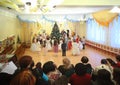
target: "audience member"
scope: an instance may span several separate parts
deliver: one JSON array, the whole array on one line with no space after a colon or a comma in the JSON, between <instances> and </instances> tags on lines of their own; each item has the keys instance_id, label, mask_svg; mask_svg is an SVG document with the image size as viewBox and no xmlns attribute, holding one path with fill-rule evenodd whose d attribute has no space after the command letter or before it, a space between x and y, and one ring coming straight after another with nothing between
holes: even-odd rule
<instances>
[{"instance_id":1,"label":"audience member","mask_svg":"<svg viewBox=\"0 0 120 85\"><path fill-rule=\"evenodd\" d=\"M75 65L75 72L70 78L70 84L73 85L91 85L91 75L86 73L86 67L81 63L79 63Z\"/></svg>"},{"instance_id":2,"label":"audience member","mask_svg":"<svg viewBox=\"0 0 120 85\"><path fill-rule=\"evenodd\" d=\"M54 85L68 85L68 78L65 76L63 75L56 80L55 81L53 84Z\"/></svg>"},{"instance_id":3,"label":"audience member","mask_svg":"<svg viewBox=\"0 0 120 85\"><path fill-rule=\"evenodd\" d=\"M22 71L15 76L12 80L10 84L11 85L35 85L36 79L33 75L30 70L24 70Z\"/></svg>"},{"instance_id":4,"label":"audience member","mask_svg":"<svg viewBox=\"0 0 120 85\"><path fill-rule=\"evenodd\" d=\"M27 55L25 55L21 57L18 62L19 62L19 66L21 66L15 71L14 76L23 70L26 69L32 70L32 69L34 65L34 61L33 61L31 56Z\"/></svg>"},{"instance_id":5,"label":"audience member","mask_svg":"<svg viewBox=\"0 0 120 85\"><path fill-rule=\"evenodd\" d=\"M110 58L105 59L107 60L110 65L114 68L115 67L117 67L117 64Z\"/></svg>"},{"instance_id":6,"label":"audience member","mask_svg":"<svg viewBox=\"0 0 120 85\"><path fill-rule=\"evenodd\" d=\"M4 72L0 73L0 85L10 85L10 82L12 78L12 75L7 73L2 73Z\"/></svg>"},{"instance_id":7,"label":"audience member","mask_svg":"<svg viewBox=\"0 0 120 85\"><path fill-rule=\"evenodd\" d=\"M110 65L108 64L106 59L101 59L101 65L96 67L94 71L96 75L98 71L98 70L102 69L106 69L107 70L111 73L112 73L112 66L108 66Z\"/></svg>"},{"instance_id":8,"label":"audience member","mask_svg":"<svg viewBox=\"0 0 120 85\"><path fill-rule=\"evenodd\" d=\"M120 68L114 68L113 73L113 78L116 82L116 85L120 85Z\"/></svg>"},{"instance_id":9,"label":"audience member","mask_svg":"<svg viewBox=\"0 0 120 85\"><path fill-rule=\"evenodd\" d=\"M69 59L68 58L64 58L63 61L63 65L60 65L58 68L58 69L62 74L63 75L68 76L66 77L70 77L74 72L74 65L72 64L71 63Z\"/></svg>"},{"instance_id":10,"label":"audience member","mask_svg":"<svg viewBox=\"0 0 120 85\"><path fill-rule=\"evenodd\" d=\"M49 61L47 62L43 65L43 72L47 75L51 82L51 84L56 80L62 75L59 71L54 63L55 62Z\"/></svg>"},{"instance_id":11,"label":"audience member","mask_svg":"<svg viewBox=\"0 0 120 85\"><path fill-rule=\"evenodd\" d=\"M111 74L108 70L104 69L100 69L99 71L98 69L98 72L96 80L93 82L92 81L92 85L115 85L111 79Z\"/></svg>"},{"instance_id":12,"label":"audience member","mask_svg":"<svg viewBox=\"0 0 120 85\"><path fill-rule=\"evenodd\" d=\"M42 71L41 64L39 61L36 65L36 67L34 68L32 72L33 74L36 78L36 85L50 85L49 79L47 75Z\"/></svg>"},{"instance_id":13,"label":"audience member","mask_svg":"<svg viewBox=\"0 0 120 85\"><path fill-rule=\"evenodd\" d=\"M116 58L117 63L117 67L119 67L120 69L120 55L117 55Z\"/></svg>"},{"instance_id":14,"label":"audience member","mask_svg":"<svg viewBox=\"0 0 120 85\"><path fill-rule=\"evenodd\" d=\"M93 69L92 68L91 64L87 63L89 62L89 59L85 56L84 55L81 59L81 62L85 65L87 72L87 73L92 74Z\"/></svg>"}]
</instances>

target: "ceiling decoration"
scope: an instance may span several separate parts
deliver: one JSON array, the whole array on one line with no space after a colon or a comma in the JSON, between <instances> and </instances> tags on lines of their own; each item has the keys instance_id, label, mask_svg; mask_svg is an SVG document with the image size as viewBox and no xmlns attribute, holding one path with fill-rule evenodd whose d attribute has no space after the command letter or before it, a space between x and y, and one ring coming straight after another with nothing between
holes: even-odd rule
<instances>
[{"instance_id":1,"label":"ceiling decoration","mask_svg":"<svg viewBox=\"0 0 120 85\"><path fill-rule=\"evenodd\" d=\"M21 0L0 0L0 5L1 7L5 7L9 9L13 9L17 11L21 11L20 10L18 6L20 4L22 4Z\"/></svg>"},{"instance_id":2,"label":"ceiling decoration","mask_svg":"<svg viewBox=\"0 0 120 85\"><path fill-rule=\"evenodd\" d=\"M36 12L43 13L49 12L54 9L57 5L61 4L64 0L1 0L0 2L0 6L5 7L11 9L13 9L19 12L32 13Z\"/></svg>"}]
</instances>

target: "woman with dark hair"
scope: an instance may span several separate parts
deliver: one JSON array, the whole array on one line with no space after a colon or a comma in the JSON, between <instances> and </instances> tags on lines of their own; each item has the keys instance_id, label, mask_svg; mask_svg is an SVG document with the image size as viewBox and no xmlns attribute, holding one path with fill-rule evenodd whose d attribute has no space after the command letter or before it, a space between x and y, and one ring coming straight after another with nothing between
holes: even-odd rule
<instances>
[{"instance_id":1,"label":"woman with dark hair","mask_svg":"<svg viewBox=\"0 0 120 85\"><path fill-rule=\"evenodd\" d=\"M87 72L87 73L91 74L93 69L92 68L91 64L88 63L89 61L88 57L84 56L81 58L81 62L85 65Z\"/></svg>"},{"instance_id":2,"label":"woman with dark hair","mask_svg":"<svg viewBox=\"0 0 120 85\"><path fill-rule=\"evenodd\" d=\"M106 59L101 59L101 65L96 67L94 71L94 74L98 75L97 74L98 70L102 69L106 69L107 70L112 74L112 66L109 65Z\"/></svg>"},{"instance_id":3,"label":"woman with dark hair","mask_svg":"<svg viewBox=\"0 0 120 85\"><path fill-rule=\"evenodd\" d=\"M115 67L117 67L117 64L110 58L105 59L107 60L110 65L114 68Z\"/></svg>"},{"instance_id":4,"label":"woman with dark hair","mask_svg":"<svg viewBox=\"0 0 120 85\"><path fill-rule=\"evenodd\" d=\"M33 74L36 78L36 85L50 85L50 83L48 77L42 70L41 66L41 62L39 62L35 65L37 66L34 68L32 72Z\"/></svg>"},{"instance_id":5,"label":"woman with dark hair","mask_svg":"<svg viewBox=\"0 0 120 85\"><path fill-rule=\"evenodd\" d=\"M81 63L79 63L75 65L75 72L70 78L70 84L73 85L90 85L91 83L91 75L86 73L86 67Z\"/></svg>"},{"instance_id":6,"label":"woman with dark hair","mask_svg":"<svg viewBox=\"0 0 120 85\"><path fill-rule=\"evenodd\" d=\"M55 64L53 63L55 62L50 61L46 62L43 66L43 72L47 75L51 82L52 83L56 80L62 75L57 69Z\"/></svg>"},{"instance_id":7,"label":"woman with dark hair","mask_svg":"<svg viewBox=\"0 0 120 85\"><path fill-rule=\"evenodd\" d=\"M111 75L110 72L105 69L100 69L99 71L98 69L97 79L91 84L94 85L115 85L111 79Z\"/></svg>"},{"instance_id":8,"label":"woman with dark hair","mask_svg":"<svg viewBox=\"0 0 120 85\"><path fill-rule=\"evenodd\" d=\"M28 69L32 71L32 69L34 65L34 61L33 61L31 56L27 55L25 55L21 57L18 62L19 64L19 68L15 71L14 76L20 72L25 69Z\"/></svg>"},{"instance_id":9,"label":"woman with dark hair","mask_svg":"<svg viewBox=\"0 0 120 85\"><path fill-rule=\"evenodd\" d=\"M10 84L11 85L35 85L36 79L31 72L32 71L26 70L24 70L22 71L15 76L12 80Z\"/></svg>"}]
</instances>

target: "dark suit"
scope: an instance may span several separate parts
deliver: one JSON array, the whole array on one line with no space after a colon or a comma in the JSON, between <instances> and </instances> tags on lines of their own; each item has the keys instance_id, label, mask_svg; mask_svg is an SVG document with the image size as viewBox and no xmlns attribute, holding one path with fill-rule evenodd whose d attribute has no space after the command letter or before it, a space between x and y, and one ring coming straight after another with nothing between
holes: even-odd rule
<instances>
[{"instance_id":1,"label":"dark suit","mask_svg":"<svg viewBox=\"0 0 120 85\"><path fill-rule=\"evenodd\" d=\"M62 51L62 56L66 56L66 45L67 47L66 43L62 43L61 47Z\"/></svg>"}]
</instances>

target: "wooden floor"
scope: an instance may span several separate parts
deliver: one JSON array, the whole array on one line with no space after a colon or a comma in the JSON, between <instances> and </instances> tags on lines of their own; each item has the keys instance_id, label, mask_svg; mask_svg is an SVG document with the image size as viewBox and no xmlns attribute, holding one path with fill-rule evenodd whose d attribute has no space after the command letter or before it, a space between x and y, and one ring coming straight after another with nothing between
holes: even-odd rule
<instances>
[{"instance_id":1,"label":"wooden floor","mask_svg":"<svg viewBox=\"0 0 120 85\"><path fill-rule=\"evenodd\" d=\"M109 53L98 50L88 46L86 46L86 49L81 51L79 56L72 56L72 55L71 51L67 51L66 55L67 53L67 56L66 57L69 58L71 62L71 63L75 65L76 63L80 62L81 57L83 56L87 56L89 59L89 64L90 62L93 68L99 65L100 65L100 60L104 58L113 58L111 59L115 60L115 55L112 55ZM47 61L53 61L58 67L61 63L62 65L62 59L65 58L65 57L61 56L63 54L60 52L58 52L58 57L57 55L56 57L54 52L47 52L45 56L43 50L40 51L42 52L33 52L29 49L26 49L25 54L23 55L28 55L32 56L34 61L36 62L34 63L41 62L43 64Z\"/></svg>"}]
</instances>

